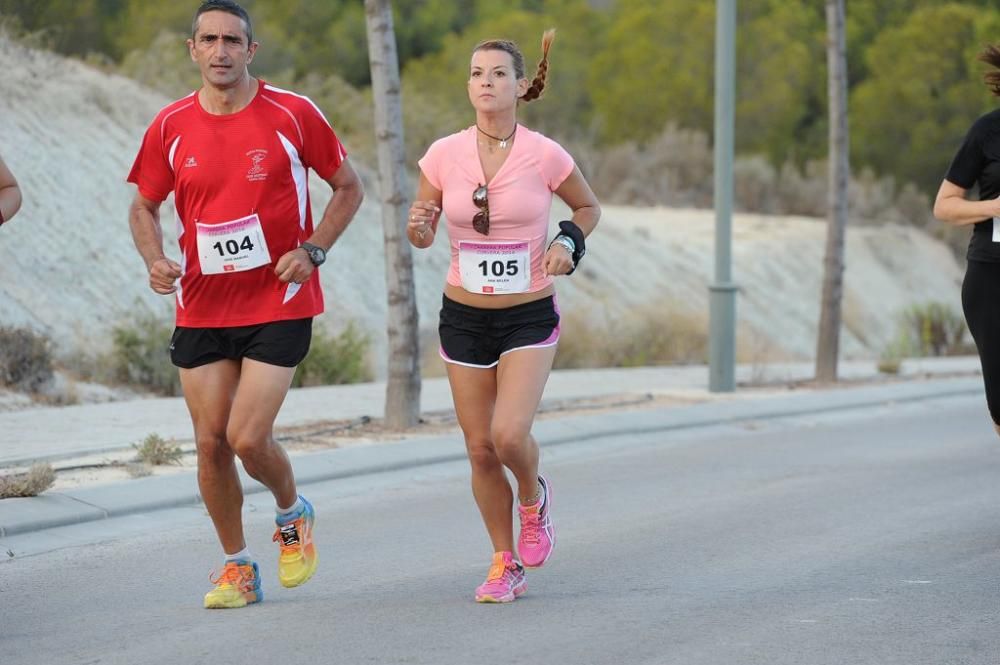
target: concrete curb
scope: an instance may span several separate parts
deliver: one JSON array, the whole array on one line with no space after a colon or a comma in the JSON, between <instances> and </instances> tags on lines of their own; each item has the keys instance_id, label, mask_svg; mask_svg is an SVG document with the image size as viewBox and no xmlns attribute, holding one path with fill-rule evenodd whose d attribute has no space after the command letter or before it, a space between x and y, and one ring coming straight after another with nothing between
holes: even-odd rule
<instances>
[{"instance_id":1,"label":"concrete curb","mask_svg":"<svg viewBox=\"0 0 1000 665\"><path fill-rule=\"evenodd\" d=\"M932 380L792 393L780 396L715 402L653 410L609 412L538 421L533 430L544 448L616 436L639 435L710 426L858 409L893 403L917 402L930 399L980 395L983 381L976 377ZM200 504L200 498L193 472L166 476L143 478L60 493L47 493L37 497L0 500L0 538L127 515ZM458 435L341 448L292 457L298 485L302 486L339 479L415 468L466 459ZM247 496L267 490L241 472Z\"/></svg>"}]
</instances>

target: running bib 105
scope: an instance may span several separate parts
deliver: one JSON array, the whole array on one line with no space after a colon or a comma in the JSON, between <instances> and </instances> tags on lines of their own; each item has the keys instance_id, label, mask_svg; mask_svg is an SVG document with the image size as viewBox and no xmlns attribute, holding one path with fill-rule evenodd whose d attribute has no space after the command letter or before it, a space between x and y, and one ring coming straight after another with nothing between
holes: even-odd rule
<instances>
[{"instance_id":1,"label":"running bib 105","mask_svg":"<svg viewBox=\"0 0 1000 665\"><path fill-rule=\"evenodd\" d=\"M219 274L245 271L269 264L271 260L258 215L254 214L237 220L215 224L196 223L197 233L197 244L202 274Z\"/></svg>"},{"instance_id":2,"label":"running bib 105","mask_svg":"<svg viewBox=\"0 0 1000 665\"><path fill-rule=\"evenodd\" d=\"M528 241L492 242L482 242L460 241L459 246L459 267L463 288L472 293L497 294L522 293L530 289L530 245Z\"/></svg>"}]
</instances>

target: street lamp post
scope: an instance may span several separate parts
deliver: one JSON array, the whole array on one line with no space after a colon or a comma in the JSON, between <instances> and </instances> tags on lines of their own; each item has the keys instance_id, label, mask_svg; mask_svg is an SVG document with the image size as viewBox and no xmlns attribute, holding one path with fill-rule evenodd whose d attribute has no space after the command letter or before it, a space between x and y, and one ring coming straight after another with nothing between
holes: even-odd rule
<instances>
[{"instance_id":1,"label":"street lamp post","mask_svg":"<svg viewBox=\"0 0 1000 665\"><path fill-rule=\"evenodd\" d=\"M715 270L714 281L710 286L709 387L710 392L731 392L735 390L735 354L736 288L731 275L731 244L734 136L736 0L717 0L717 20L715 60L714 199L715 217Z\"/></svg>"}]
</instances>

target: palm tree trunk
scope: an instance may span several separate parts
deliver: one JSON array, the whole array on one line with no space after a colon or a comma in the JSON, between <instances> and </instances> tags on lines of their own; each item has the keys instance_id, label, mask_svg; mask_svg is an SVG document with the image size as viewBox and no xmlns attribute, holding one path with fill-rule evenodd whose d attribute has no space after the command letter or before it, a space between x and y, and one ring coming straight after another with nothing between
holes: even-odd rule
<instances>
[{"instance_id":1,"label":"palm tree trunk","mask_svg":"<svg viewBox=\"0 0 1000 665\"><path fill-rule=\"evenodd\" d=\"M420 411L420 389L418 318L415 296L412 253L405 236L408 196L406 177L399 71L391 4L391 0L365 0L367 34L375 112L375 127L384 236L387 292L388 374L384 418L387 426L396 430L417 425Z\"/></svg>"},{"instance_id":2,"label":"palm tree trunk","mask_svg":"<svg viewBox=\"0 0 1000 665\"><path fill-rule=\"evenodd\" d=\"M826 0L829 115L829 164L828 223L816 361L816 380L826 382L836 381L840 337L846 226L848 220L849 138L847 101L848 97L845 33L845 0Z\"/></svg>"}]
</instances>

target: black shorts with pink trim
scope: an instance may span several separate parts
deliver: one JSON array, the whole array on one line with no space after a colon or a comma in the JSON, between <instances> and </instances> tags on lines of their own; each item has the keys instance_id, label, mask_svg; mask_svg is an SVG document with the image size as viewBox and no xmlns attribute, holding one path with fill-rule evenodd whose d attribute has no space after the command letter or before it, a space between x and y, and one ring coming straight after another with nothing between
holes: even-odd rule
<instances>
[{"instance_id":1,"label":"black shorts with pink trim","mask_svg":"<svg viewBox=\"0 0 1000 665\"><path fill-rule=\"evenodd\" d=\"M502 355L521 349L550 347L558 343L560 315L553 295L534 301L503 309L489 309L473 307L456 302L444 295L439 321L440 355L446 362L481 368L490 368L497 365Z\"/></svg>"}]
</instances>

